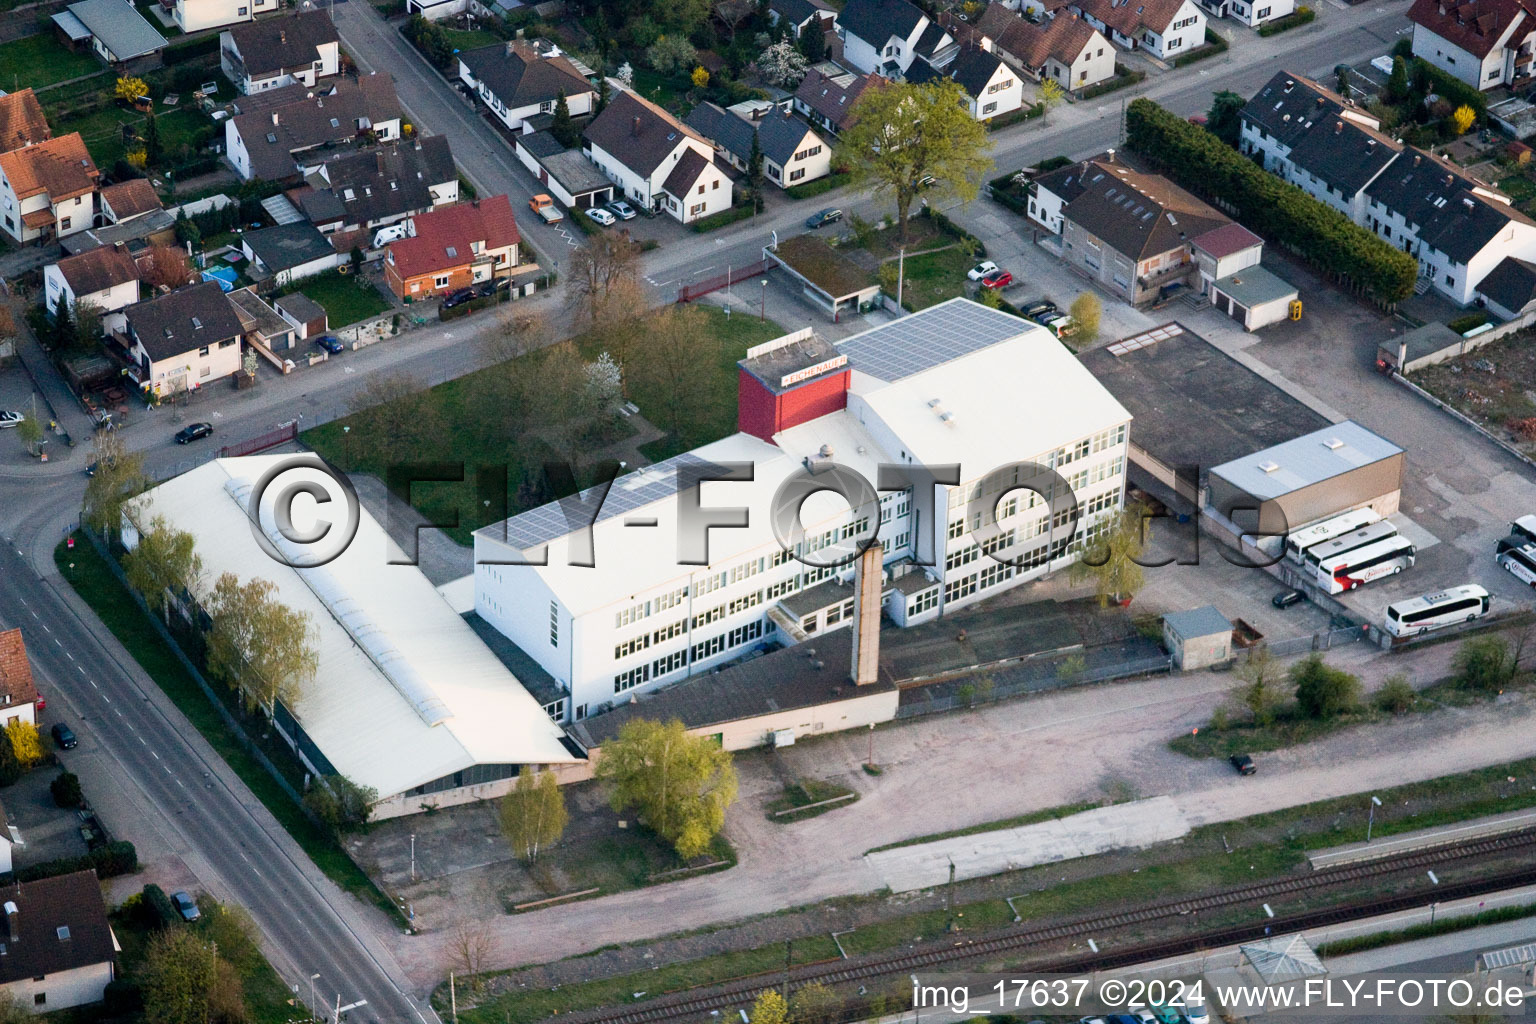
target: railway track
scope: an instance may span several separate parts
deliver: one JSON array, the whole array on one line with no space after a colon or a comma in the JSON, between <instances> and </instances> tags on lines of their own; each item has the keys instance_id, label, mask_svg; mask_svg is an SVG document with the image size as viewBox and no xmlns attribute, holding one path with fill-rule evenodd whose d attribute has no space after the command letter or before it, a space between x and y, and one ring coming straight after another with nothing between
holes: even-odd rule
<instances>
[{"instance_id":1,"label":"railway track","mask_svg":"<svg viewBox=\"0 0 1536 1024\"><path fill-rule=\"evenodd\" d=\"M816 981L831 985L862 981L961 962L995 957L1047 943L1105 935L1116 930L1228 907L1257 904L1273 898L1381 878L1440 865L1479 860L1536 847L1536 829L1432 848L1226 889L1203 896L1168 900L1130 910L1086 916L1055 924L1020 925L1005 932L973 940L939 940L900 952L814 962L789 969L788 978L794 984ZM1059 958L1030 968L1037 972L1063 973L1120 967L1261 937L1268 928L1276 932L1302 930L1426 905L1422 892L1358 902L1257 923L1217 929L1158 943ZM637 1024L699 1018L740 1006L764 987L784 979L785 971L735 979L704 991L690 990L664 995L632 1007L569 1013L561 1018L573 1024ZM1434 890L1435 900L1451 900L1536 882L1535 861L1528 866L1480 879L1440 885Z\"/></svg>"}]
</instances>

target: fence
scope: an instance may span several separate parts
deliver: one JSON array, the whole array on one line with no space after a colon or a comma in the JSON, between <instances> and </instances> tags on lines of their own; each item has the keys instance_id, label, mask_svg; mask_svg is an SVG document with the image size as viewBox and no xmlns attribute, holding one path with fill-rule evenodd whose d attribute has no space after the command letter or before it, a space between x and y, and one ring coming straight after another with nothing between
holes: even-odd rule
<instances>
[{"instance_id":1,"label":"fence","mask_svg":"<svg viewBox=\"0 0 1536 1024\"><path fill-rule=\"evenodd\" d=\"M727 287L734 282L745 280L765 274L771 268L770 260L764 259L744 267L728 269L727 273L684 285L678 289L676 303L689 302L701 296Z\"/></svg>"},{"instance_id":2,"label":"fence","mask_svg":"<svg viewBox=\"0 0 1536 1024\"><path fill-rule=\"evenodd\" d=\"M284 424L272 431L220 449L220 457L225 458L249 455L295 440L298 435L297 419Z\"/></svg>"},{"instance_id":3,"label":"fence","mask_svg":"<svg viewBox=\"0 0 1536 1024\"><path fill-rule=\"evenodd\" d=\"M1266 641L1254 647L1241 650L1236 655L1240 658L1250 654L1260 646L1266 647L1273 655L1282 656L1308 652L1330 650L1335 646L1357 642L1366 638L1366 631L1360 627L1346 627L1317 632L1312 634L1271 641Z\"/></svg>"},{"instance_id":4,"label":"fence","mask_svg":"<svg viewBox=\"0 0 1536 1024\"><path fill-rule=\"evenodd\" d=\"M1031 679L997 682L982 691L971 684L972 691L964 694L958 692L935 696L930 688L914 688L908 691L913 697L911 704L905 701L899 706L895 718L904 719L989 703L1033 693L1092 683L1103 682L1171 671L1172 659L1166 653L1085 669L1069 678ZM977 672L977 676L992 675L987 672Z\"/></svg>"}]
</instances>

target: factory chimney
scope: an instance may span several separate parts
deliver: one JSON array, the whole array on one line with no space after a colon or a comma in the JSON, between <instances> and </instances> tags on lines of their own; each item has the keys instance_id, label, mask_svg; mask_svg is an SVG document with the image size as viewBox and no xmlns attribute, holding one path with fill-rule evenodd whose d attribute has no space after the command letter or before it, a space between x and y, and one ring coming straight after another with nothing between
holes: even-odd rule
<instances>
[{"instance_id":1,"label":"factory chimney","mask_svg":"<svg viewBox=\"0 0 1536 1024\"><path fill-rule=\"evenodd\" d=\"M850 665L851 680L859 686L875 683L878 679L882 575L882 545L877 541L859 555L855 580L855 602L853 616L853 644Z\"/></svg>"}]
</instances>

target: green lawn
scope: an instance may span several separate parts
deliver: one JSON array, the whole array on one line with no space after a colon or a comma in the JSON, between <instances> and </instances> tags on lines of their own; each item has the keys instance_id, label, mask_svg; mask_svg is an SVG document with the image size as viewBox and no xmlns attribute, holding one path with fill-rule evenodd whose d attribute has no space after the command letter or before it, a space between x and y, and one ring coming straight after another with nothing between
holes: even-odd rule
<instances>
[{"instance_id":1,"label":"green lawn","mask_svg":"<svg viewBox=\"0 0 1536 1024\"><path fill-rule=\"evenodd\" d=\"M79 131L98 167L109 170L125 153L129 145L124 141L124 125L130 126L142 138L145 114L113 105L85 116L52 120L55 136ZM168 110L157 105L157 124L160 136L164 163L171 162L183 145L195 152L214 134L215 124L207 114L191 105Z\"/></svg>"},{"instance_id":2,"label":"green lawn","mask_svg":"<svg viewBox=\"0 0 1536 1024\"><path fill-rule=\"evenodd\" d=\"M916 311L966 293L966 273L976 262L968 250L957 246L941 251L905 259L902 299Z\"/></svg>"},{"instance_id":3,"label":"green lawn","mask_svg":"<svg viewBox=\"0 0 1536 1024\"><path fill-rule=\"evenodd\" d=\"M0 66L5 80L0 87L9 90L29 87L36 88L106 70L90 51L74 52L67 49L51 30L0 45ZM64 134L55 127L55 135Z\"/></svg>"},{"instance_id":4,"label":"green lawn","mask_svg":"<svg viewBox=\"0 0 1536 1024\"><path fill-rule=\"evenodd\" d=\"M333 330L376 316L390 309L390 305L371 284L359 277L332 272L304 280L296 289L323 307L328 315L328 327Z\"/></svg>"},{"instance_id":5,"label":"green lawn","mask_svg":"<svg viewBox=\"0 0 1536 1024\"><path fill-rule=\"evenodd\" d=\"M55 548L55 560L60 572L134 658L326 875L341 888L392 912L399 912L328 834L316 827L248 751L226 723L89 541L77 532L73 551L62 542Z\"/></svg>"},{"instance_id":6,"label":"green lawn","mask_svg":"<svg viewBox=\"0 0 1536 1024\"><path fill-rule=\"evenodd\" d=\"M444 34L452 48L459 51L466 51L496 44L502 42L502 38L489 31L483 30L466 31L453 29L445 29Z\"/></svg>"},{"instance_id":7,"label":"green lawn","mask_svg":"<svg viewBox=\"0 0 1536 1024\"><path fill-rule=\"evenodd\" d=\"M675 77L665 77L653 70L644 68L633 68L633 86L636 92L648 100L675 112L685 109L686 96L692 85L684 79Z\"/></svg>"}]
</instances>

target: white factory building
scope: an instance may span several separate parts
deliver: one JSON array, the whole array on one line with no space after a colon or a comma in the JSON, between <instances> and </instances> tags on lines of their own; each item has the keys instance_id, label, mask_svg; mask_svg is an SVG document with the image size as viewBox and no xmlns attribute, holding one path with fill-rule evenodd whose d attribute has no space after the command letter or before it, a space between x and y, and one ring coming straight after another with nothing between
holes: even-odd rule
<instances>
[{"instance_id":1,"label":"white factory building","mask_svg":"<svg viewBox=\"0 0 1536 1024\"><path fill-rule=\"evenodd\" d=\"M753 349L740 364L740 432L660 464L619 476L599 506L597 489L581 494L579 508L552 503L476 531L474 605L479 616L510 639L570 696L558 713L579 721L647 690L750 656L771 642L789 645L851 623L853 557L858 537L877 527L883 550L882 610L897 626L919 623L1067 566L1100 523L1123 503L1129 414L1053 335L1041 327L964 299L954 299L832 345L807 329ZM786 551L770 522L775 494L786 481L843 466L876 486L881 464L904 467L958 465L958 485L935 485L930 512L914 489L879 491L879 502L856 509L836 494L814 494L800 508L804 537ZM707 564L687 564L677 522L682 503L693 500L714 518L745 508L745 524L708 530ZM984 485L992 471L1023 461L1050 468L1074 493L1081 516L1074 526L1065 493L1044 497L1018 486L1020 476L1040 482L1051 475L1011 470ZM751 464L752 480L707 481L680 494L678 468ZM802 558L825 563L843 557L841 567L808 565Z\"/></svg>"}]
</instances>

